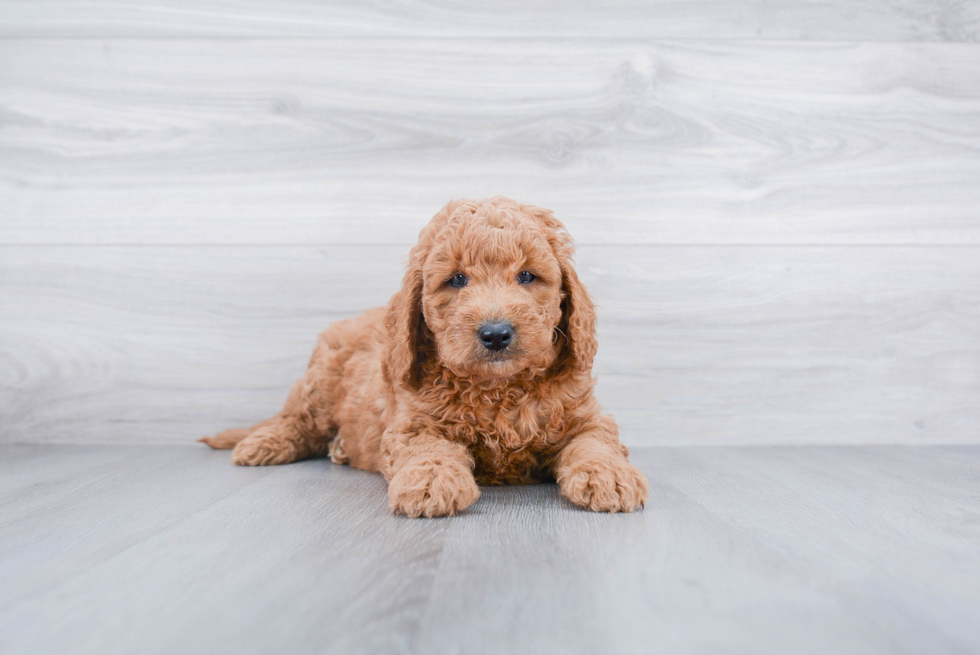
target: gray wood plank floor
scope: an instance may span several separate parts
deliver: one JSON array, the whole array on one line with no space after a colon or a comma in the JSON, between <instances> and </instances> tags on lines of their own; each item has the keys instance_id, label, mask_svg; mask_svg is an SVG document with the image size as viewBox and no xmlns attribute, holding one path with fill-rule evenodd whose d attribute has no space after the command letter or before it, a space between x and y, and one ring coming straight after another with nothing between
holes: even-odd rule
<instances>
[{"instance_id":1,"label":"gray wood plank floor","mask_svg":"<svg viewBox=\"0 0 980 655\"><path fill-rule=\"evenodd\" d=\"M620 653L976 653L980 644L980 446L768 447L636 448L632 457L652 481L649 505L633 515L597 515L576 509L560 498L554 485L490 488L469 512L451 519L413 521L389 514L382 477L315 460L277 468L235 469L225 453L187 446L71 446L25 444L0 447L0 650L5 653L211 653L215 652Z\"/></svg>"}]
</instances>

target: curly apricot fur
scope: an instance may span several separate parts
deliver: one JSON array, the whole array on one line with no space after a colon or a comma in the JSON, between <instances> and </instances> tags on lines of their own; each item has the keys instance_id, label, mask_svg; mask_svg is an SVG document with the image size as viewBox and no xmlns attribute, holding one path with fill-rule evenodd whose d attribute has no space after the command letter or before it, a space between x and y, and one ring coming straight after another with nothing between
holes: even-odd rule
<instances>
[{"instance_id":1,"label":"curly apricot fur","mask_svg":"<svg viewBox=\"0 0 980 655\"><path fill-rule=\"evenodd\" d=\"M402 286L386 306L334 324L321 334L304 377L295 384L280 414L249 429L232 429L201 440L215 448L234 448L233 462L244 465L269 465L329 454L334 462L383 473L389 483L389 503L395 511L412 517L453 515L468 508L481 495L477 484L520 484L556 479L563 494L573 503L595 511L630 512L647 501L647 482L643 474L629 463L614 420L603 413L593 394L592 362L597 349L594 305L572 266L573 243L562 225L550 211L498 197L484 201L450 201L423 230L411 253ZM504 321L514 326L514 338L506 350L490 352L476 336L483 323ZM458 273L468 280L461 288L446 283ZM517 278L524 270L535 275L530 284Z\"/></svg>"}]
</instances>

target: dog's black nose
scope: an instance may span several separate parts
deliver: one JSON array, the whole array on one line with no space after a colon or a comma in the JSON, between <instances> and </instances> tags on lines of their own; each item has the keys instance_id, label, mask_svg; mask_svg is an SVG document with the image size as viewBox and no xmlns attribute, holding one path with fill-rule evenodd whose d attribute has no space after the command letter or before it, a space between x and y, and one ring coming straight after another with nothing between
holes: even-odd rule
<instances>
[{"instance_id":1,"label":"dog's black nose","mask_svg":"<svg viewBox=\"0 0 980 655\"><path fill-rule=\"evenodd\" d=\"M499 351L507 348L512 340L514 331L513 326L508 323L489 323L481 326L478 331L478 336L483 345L488 349L494 351Z\"/></svg>"}]
</instances>

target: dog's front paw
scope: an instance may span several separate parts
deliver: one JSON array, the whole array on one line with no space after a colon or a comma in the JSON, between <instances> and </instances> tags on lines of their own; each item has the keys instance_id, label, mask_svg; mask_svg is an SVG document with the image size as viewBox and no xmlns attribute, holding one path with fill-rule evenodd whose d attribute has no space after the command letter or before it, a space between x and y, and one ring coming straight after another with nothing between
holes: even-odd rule
<instances>
[{"instance_id":1,"label":"dog's front paw","mask_svg":"<svg viewBox=\"0 0 980 655\"><path fill-rule=\"evenodd\" d=\"M278 465L297 461L300 457L297 447L293 442L277 432L276 428L261 428L236 445L232 454L232 460L235 465L250 466Z\"/></svg>"},{"instance_id":2,"label":"dog's front paw","mask_svg":"<svg viewBox=\"0 0 980 655\"><path fill-rule=\"evenodd\" d=\"M582 462L562 472L557 481L563 494L573 503L593 511L620 512L631 512L645 503L648 497L648 483L643 473L624 459L611 462L603 460Z\"/></svg>"},{"instance_id":3,"label":"dog's front paw","mask_svg":"<svg viewBox=\"0 0 980 655\"><path fill-rule=\"evenodd\" d=\"M479 498L480 491L470 470L462 465L431 464L417 465L408 464L399 470L392 478L389 484L389 505L397 512L401 512L412 518L425 517L451 516L467 508Z\"/></svg>"}]
</instances>

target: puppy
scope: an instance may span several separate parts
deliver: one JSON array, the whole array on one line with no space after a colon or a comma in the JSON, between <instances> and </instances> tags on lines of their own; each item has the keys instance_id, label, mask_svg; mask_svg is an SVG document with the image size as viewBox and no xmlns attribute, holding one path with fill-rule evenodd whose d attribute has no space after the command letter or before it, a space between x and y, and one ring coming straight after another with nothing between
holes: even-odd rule
<instances>
[{"instance_id":1,"label":"puppy","mask_svg":"<svg viewBox=\"0 0 980 655\"><path fill-rule=\"evenodd\" d=\"M336 463L384 473L391 508L410 517L454 515L472 505L480 495L479 485L524 484L554 479L570 502L595 511L630 512L647 501L648 485L643 473L629 463L613 417L603 414L593 394L592 362L597 348L594 306L572 265L573 244L562 223L547 210L498 197L489 200L449 202L422 231L411 253L402 286L386 306L331 325L320 337L304 377L295 384L280 414L248 429L233 429L200 440L217 449L233 448L232 461L239 465L275 465L326 454Z\"/></svg>"}]
</instances>

